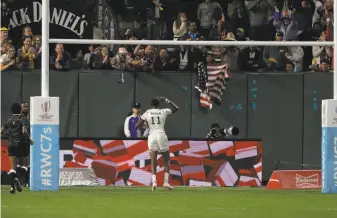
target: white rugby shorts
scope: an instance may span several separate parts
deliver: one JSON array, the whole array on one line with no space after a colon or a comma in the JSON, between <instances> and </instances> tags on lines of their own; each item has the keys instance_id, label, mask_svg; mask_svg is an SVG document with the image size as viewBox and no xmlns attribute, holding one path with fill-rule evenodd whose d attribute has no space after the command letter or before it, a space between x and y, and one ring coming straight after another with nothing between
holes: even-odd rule
<instances>
[{"instance_id":1,"label":"white rugby shorts","mask_svg":"<svg viewBox=\"0 0 337 218\"><path fill-rule=\"evenodd\" d=\"M153 133L155 134L150 134L148 137L148 147L150 151L155 151L164 152L169 150L168 139L166 134L164 133Z\"/></svg>"}]
</instances>

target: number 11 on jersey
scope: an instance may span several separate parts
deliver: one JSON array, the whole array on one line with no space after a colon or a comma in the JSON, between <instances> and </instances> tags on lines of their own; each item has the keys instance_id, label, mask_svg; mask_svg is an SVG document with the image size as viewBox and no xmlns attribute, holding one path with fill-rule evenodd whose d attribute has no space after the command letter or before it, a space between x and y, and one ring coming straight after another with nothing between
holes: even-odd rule
<instances>
[{"instance_id":1,"label":"number 11 on jersey","mask_svg":"<svg viewBox=\"0 0 337 218\"><path fill-rule=\"evenodd\" d=\"M160 118L161 117L157 116L157 123L155 123L155 117L151 117L152 120L152 124L162 124L160 122Z\"/></svg>"}]
</instances>

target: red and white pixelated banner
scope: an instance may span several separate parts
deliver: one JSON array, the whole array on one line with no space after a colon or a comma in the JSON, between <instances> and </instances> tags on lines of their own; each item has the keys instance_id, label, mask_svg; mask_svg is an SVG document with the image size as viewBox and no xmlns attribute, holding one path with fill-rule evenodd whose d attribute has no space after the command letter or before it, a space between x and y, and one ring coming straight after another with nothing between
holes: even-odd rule
<instances>
[{"instance_id":1,"label":"red and white pixelated banner","mask_svg":"<svg viewBox=\"0 0 337 218\"><path fill-rule=\"evenodd\" d=\"M262 142L256 141L201 141L173 140L169 142L169 149L171 160L169 167L169 180L172 185L187 186L261 186L262 176ZM129 186L150 186L152 181L151 163L146 140L91 140L85 141L79 140L75 140L71 150L60 151L60 167L75 168L92 168L100 185ZM160 154L157 159L157 180L159 186L163 183L165 166L163 157Z\"/></svg>"}]
</instances>

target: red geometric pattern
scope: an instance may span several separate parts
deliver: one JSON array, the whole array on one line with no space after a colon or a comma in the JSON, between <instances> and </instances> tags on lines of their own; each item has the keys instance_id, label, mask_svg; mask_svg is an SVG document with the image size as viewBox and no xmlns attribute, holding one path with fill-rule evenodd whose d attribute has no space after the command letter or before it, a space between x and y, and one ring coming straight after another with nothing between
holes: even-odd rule
<instances>
[{"instance_id":1,"label":"red geometric pattern","mask_svg":"<svg viewBox=\"0 0 337 218\"><path fill-rule=\"evenodd\" d=\"M171 159L170 168L170 184L177 186L261 186L262 174L262 142L258 141L191 141L186 140L182 141L174 140L169 142L169 147ZM74 140L72 150L73 160L60 160L62 167L87 167L93 169L101 185L130 186L146 186L151 185L151 164L146 140L91 140L87 141L79 140ZM158 156L157 182L160 186L163 182L164 173L163 158Z\"/></svg>"}]
</instances>

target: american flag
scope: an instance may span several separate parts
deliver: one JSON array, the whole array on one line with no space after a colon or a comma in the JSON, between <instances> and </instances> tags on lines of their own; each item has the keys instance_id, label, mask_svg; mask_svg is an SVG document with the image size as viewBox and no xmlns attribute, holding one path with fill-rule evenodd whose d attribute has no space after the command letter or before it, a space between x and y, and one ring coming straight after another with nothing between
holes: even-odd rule
<instances>
[{"instance_id":1,"label":"american flag","mask_svg":"<svg viewBox=\"0 0 337 218\"><path fill-rule=\"evenodd\" d=\"M198 68L198 74L199 84L195 87L200 93L200 104L202 108L206 108L211 109L212 107L212 101L214 101L218 104L220 104L222 95L226 88L226 80L232 77L230 72L228 63L208 63L206 67L203 63L199 63Z\"/></svg>"}]
</instances>

